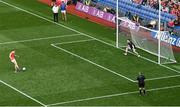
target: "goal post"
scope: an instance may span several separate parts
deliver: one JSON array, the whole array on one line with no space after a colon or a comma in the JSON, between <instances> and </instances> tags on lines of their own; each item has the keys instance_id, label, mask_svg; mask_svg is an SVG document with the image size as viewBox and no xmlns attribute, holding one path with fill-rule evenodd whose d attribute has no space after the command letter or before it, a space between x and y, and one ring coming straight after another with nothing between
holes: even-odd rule
<instances>
[{"instance_id":1,"label":"goal post","mask_svg":"<svg viewBox=\"0 0 180 107\"><path fill-rule=\"evenodd\" d=\"M119 0L117 0L116 5L116 46L118 49L119 45L119 40L118 42L119 38L118 40L119 36L119 18L118 20L119 14Z\"/></svg>"},{"instance_id":2,"label":"goal post","mask_svg":"<svg viewBox=\"0 0 180 107\"><path fill-rule=\"evenodd\" d=\"M160 31L161 15L160 17L161 12L160 10L158 19L155 19L158 24L158 30L153 30L140 25L136 23L135 23L126 17L120 17L119 13L120 8L118 6L119 2L121 2L121 0L117 0L116 9L116 47L119 48L125 48L127 45L127 39L131 39L138 49L139 54L144 57L155 62L159 64L176 63L176 62L171 44L172 39L171 36L168 31Z\"/></svg>"}]
</instances>

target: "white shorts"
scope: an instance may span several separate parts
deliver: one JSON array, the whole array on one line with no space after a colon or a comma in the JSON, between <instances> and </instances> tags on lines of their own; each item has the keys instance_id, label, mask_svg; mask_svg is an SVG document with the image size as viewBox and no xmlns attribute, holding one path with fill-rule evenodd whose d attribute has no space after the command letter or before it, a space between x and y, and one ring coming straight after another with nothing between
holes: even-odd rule
<instances>
[{"instance_id":1,"label":"white shorts","mask_svg":"<svg viewBox=\"0 0 180 107\"><path fill-rule=\"evenodd\" d=\"M61 10L61 14L62 13L66 14L66 10Z\"/></svg>"},{"instance_id":2,"label":"white shorts","mask_svg":"<svg viewBox=\"0 0 180 107\"><path fill-rule=\"evenodd\" d=\"M132 49L131 48L128 44L127 49L130 50L132 50L134 53L136 50L133 46Z\"/></svg>"},{"instance_id":3,"label":"white shorts","mask_svg":"<svg viewBox=\"0 0 180 107\"><path fill-rule=\"evenodd\" d=\"M131 49L129 45L127 46L128 50L132 50Z\"/></svg>"},{"instance_id":4,"label":"white shorts","mask_svg":"<svg viewBox=\"0 0 180 107\"><path fill-rule=\"evenodd\" d=\"M17 64L16 60L14 59L10 61L13 62L11 63Z\"/></svg>"}]
</instances>

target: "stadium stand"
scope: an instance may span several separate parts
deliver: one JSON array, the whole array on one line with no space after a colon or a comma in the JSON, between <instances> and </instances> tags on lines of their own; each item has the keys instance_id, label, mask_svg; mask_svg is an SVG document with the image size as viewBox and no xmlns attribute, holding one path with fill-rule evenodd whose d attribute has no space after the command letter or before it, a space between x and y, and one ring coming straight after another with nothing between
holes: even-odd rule
<instances>
[{"instance_id":1,"label":"stadium stand","mask_svg":"<svg viewBox=\"0 0 180 107\"><path fill-rule=\"evenodd\" d=\"M139 24L140 22L140 25L148 27L153 29L157 29L157 28L159 13L158 9L159 9L157 0L119 0L119 15L123 17L125 16L134 21L135 17L137 17L138 21ZM162 25L162 29L167 31L167 30L176 35L180 35L180 5L176 2L173 0L162 0L161 7L162 5L161 19ZM116 14L116 0L77 0L77 1L86 5L92 6L97 8L98 10L102 10L102 11L111 13L112 14ZM152 22L156 22L155 25L151 25ZM73 2L73 0L69 0L72 2ZM89 16L88 18L90 18ZM170 2L167 2L168 1ZM112 28L112 25L111 26Z\"/></svg>"},{"instance_id":2,"label":"stadium stand","mask_svg":"<svg viewBox=\"0 0 180 107\"><path fill-rule=\"evenodd\" d=\"M149 23L154 20L154 21L158 22L157 20L159 16L159 10L158 12L159 6L157 0L119 0L119 9L120 15L125 16L132 20L134 19L131 17L138 16L143 22L140 24L143 26L147 26L148 28L148 23ZM164 30L168 30L173 34L180 35L180 5L176 2L173 0L162 0L161 7L161 22L162 22L164 26L163 27ZM116 8L116 1L114 0L93 0L91 1L95 4L98 4L98 6L102 6L106 7L107 6L115 10ZM155 28L152 29L157 29L156 25ZM155 23L157 24L159 23Z\"/></svg>"},{"instance_id":3,"label":"stadium stand","mask_svg":"<svg viewBox=\"0 0 180 107\"><path fill-rule=\"evenodd\" d=\"M136 14L142 18L150 20L153 19L158 19L158 10L153 8L137 4L127 0L121 0L119 3L119 8L121 9L118 9L122 12L131 12L132 14ZM163 12L161 12L161 17L162 15L161 20L164 22L168 22L172 20L174 20L178 17L169 13ZM102 5L112 7L114 10L116 7L116 1L110 0L98 0L100 1L95 1L98 3Z\"/></svg>"}]
</instances>

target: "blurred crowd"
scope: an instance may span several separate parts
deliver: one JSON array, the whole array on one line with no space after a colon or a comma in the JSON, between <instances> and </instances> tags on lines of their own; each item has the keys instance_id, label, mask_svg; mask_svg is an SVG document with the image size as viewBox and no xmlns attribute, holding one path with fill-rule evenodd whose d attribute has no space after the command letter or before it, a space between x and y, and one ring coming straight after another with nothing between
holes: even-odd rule
<instances>
[{"instance_id":1,"label":"blurred crowd","mask_svg":"<svg viewBox=\"0 0 180 107\"><path fill-rule=\"evenodd\" d=\"M161 8L160 6L161 11L169 13L175 16L176 16L176 20L172 21L171 20L169 24L168 25L168 26L173 27L175 25L180 25L180 2L177 0L178 1L174 0L161 0L161 6L160 4ZM158 10L159 8L159 0L131 0L132 2L143 5L149 7L153 8Z\"/></svg>"},{"instance_id":2,"label":"blurred crowd","mask_svg":"<svg viewBox=\"0 0 180 107\"><path fill-rule=\"evenodd\" d=\"M167 12L176 16L179 16L180 12L180 2L179 2L175 0L161 0L161 7L160 7L162 11ZM142 4L142 5L150 7L155 9L159 9L159 0L133 0L131 1L138 4Z\"/></svg>"}]
</instances>

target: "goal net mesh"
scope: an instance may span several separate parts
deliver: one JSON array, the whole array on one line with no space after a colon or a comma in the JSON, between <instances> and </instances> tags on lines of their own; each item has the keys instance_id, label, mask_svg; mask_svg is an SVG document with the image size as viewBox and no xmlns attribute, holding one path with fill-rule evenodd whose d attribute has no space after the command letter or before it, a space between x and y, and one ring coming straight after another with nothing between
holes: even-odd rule
<instances>
[{"instance_id":1,"label":"goal net mesh","mask_svg":"<svg viewBox=\"0 0 180 107\"><path fill-rule=\"evenodd\" d=\"M168 31L162 31L160 32L153 30L140 26L132 21L125 17L121 17L120 19L119 17L118 36L118 46L121 47L125 47L127 44L127 39L131 39L138 49L139 54L143 57L153 61L158 62L158 58L160 58L160 63L163 64L170 63L174 63L176 62L172 48L171 43L170 45L171 39L170 35ZM160 45L158 42L159 40L158 40L160 37Z\"/></svg>"}]
</instances>

